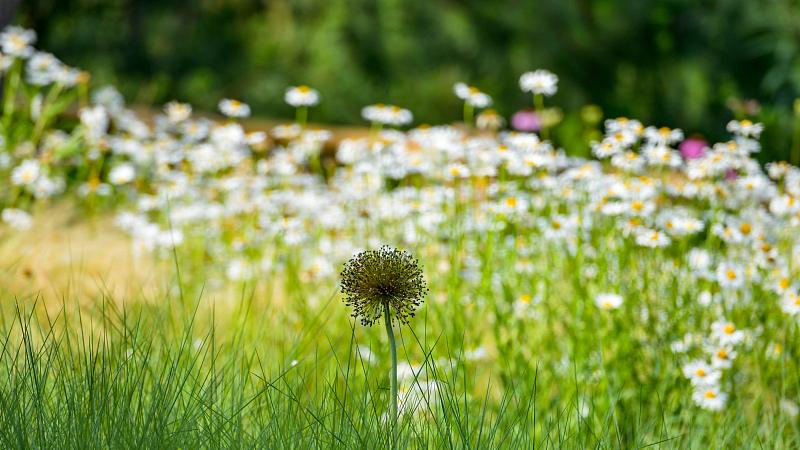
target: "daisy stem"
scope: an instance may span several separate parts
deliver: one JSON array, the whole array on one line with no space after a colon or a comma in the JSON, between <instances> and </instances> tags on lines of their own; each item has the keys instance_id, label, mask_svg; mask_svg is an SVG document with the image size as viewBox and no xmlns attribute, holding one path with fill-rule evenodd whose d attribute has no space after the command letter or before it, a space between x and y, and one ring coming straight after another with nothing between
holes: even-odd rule
<instances>
[{"instance_id":1,"label":"daisy stem","mask_svg":"<svg viewBox=\"0 0 800 450\"><path fill-rule=\"evenodd\" d=\"M34 144L38 144L46 125L48 124L51 114L50 108L53 103L59 96L63 89L63 85L61 83L57 83L50 88L47 95L42 102L40 108L39 115L36 120L32 137L31 139Z\"/></svg>"},{"instance_id":2,"label":"daisy stem","mask_svg":"<svg viewBox=\"0 0 800 450\"><path fill-rule=\"evenodd\" d=\"M392 429L392 447L394 447L395 440L394 437L398 415L397 396L397 356L396 345L391 322L390 310L387 302L384 306L384 315L387 334L389 342L391 358L390 387L390 408L389 413Z\"/></svg>"},{"instance_id":3,"label":"daisy stem","mask_svg":"<svg viewBox=\"0 0 800 450\"><path fill-rule=\"evenodd\" d=\"M471 128L473 121L474 109L472 105L465 101L463 111L463 116L464 124L469 128Z\"/></svg>"},{"instance_id":4,"label":"daisy stem","mask_svg":"<svg viewBox=\"0 0 800 450\"><path fill-rule=\"evenodd\" d=\"M15 59L11 67L8 72L8 81L5 87L3 111L3 123L6 133L8 132L15 107L16 97L21 75L21 67L22 63L19 59Z\"/></svg>"},{"instance_id":5,"label":"daisy stem","mask_svg":"<svg viewBox=\"0 0 800 450\"><path fill-rule=\"evenodd\" d=\"M370 133L370 147L375 141L378 137L382 129L382 124L376 121L371 122Z\"/></svg>"},{"instance_id":6,"label":"daisy stem","mask_svg":"<svg viewBox=\"0 0 800 450\"><path fill-rule=\"evenodd\" d=\"M89 105L89 95L88 82L83 83L79 83L78 86L79 108L83 108Z\"/></svg>"},{"instance_id":7,"label":"daisy stem","mask_svg":"<svg viewBox=\"0 0 800 450\"><path fill-rule=\"evenodd\" d=\"M544 123L542 115L544 110L544 98L542 94L534 94L533 98L534 104L534 108L539 118L541 125L541 135L543 139L547 140L549 136L548 130Z\"/></svg>"},{"instance_id":8,"label":"daisy stem","mask_svg":"<svg viewBox=\"0 0 800 450\"><path fill-rule=\"evenodd\" d=\"M308 108L305 106L301 106L296 109L296 121L300 126L304 128L306 126L308 113Z\"/></svg>"}]
</instances>

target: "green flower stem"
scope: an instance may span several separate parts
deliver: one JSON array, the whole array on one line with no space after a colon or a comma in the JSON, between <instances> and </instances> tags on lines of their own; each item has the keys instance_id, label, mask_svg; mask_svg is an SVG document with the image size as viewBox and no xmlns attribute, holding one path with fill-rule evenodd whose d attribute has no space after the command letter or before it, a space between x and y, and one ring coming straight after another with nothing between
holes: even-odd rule
<instances>
[{"instance_id":1,"label":"green flower stem","mask_svg":"<svg viewBox=\"0 0 800 450\"><path fill-rule=\"evenodd\" d=\"M319 151L309 157L309 164L313 172L317 173L325 179L326 177L325 171L321 161L321 154L322 150Z\"/></svg>"},{"instance_id":2,"label":"green flower stem","mask_svg":"<svg viewBox=\"0 0 800 450\"><path fill-rule=\"evenodd\" d=\"M397 357L396 344L392 327L389 305L385 302L384 307L384 313L386 329L388 337L390 349L391 359L390 386L390 407L389 414L392 425L392 439L394 443L394 434L398 416L397 393Z\"/></svg>"},{"instance_id":3,"label":"green flower stem","mask_svg":"<svg viewBox=\"0 0 800 450\"><path fill-rule=\"evenodd\" d=\"M464 123L468 128L472 128L474 113L474 109L472 105L465 101L463 109L463 117Z\"/></svg>"},{"instance_id":4,"label":"green flower stem","mask_svg":"<svg viewBox=\"0 0 800 450\"><path fill-rule=\"evenodd\" d=\"M79 105L81 109L89 105L89 94L88 83L78 83L78 89Z\"/></svg>"},{"instance_id":5,"label":"green flower stem","mask_svg":"<svg viewBox=\"0 0 800 450\"><path fill-rule=\"evenodd\" d=\"M547 128L544 123L543 119L544 105L544 98L542 94L534 94L533 98L534 104L534 108L539 117L541 125L541 135L544 140L547 140L549 137L549 133Z\"/></svg>"},{"instance_id":6,"label":"green flower stem","mask_svg":"<svg viewBox=\"0 0 800 450\"><path fill-rule=\"evenodd\" d=\"M382 129L382 124L376 121L375 121L371 123L370 132L370 147L377 139Z\"/></svg>"},{"instance_id":7,"label":"green flower stem","mask_svg":"<svg viewBox=\"0 0 800 450\"><path fill-rule=\"evenodd\" d=\"M57 83L50 88L47 95L42 102L40 109L39 116L36 121L32 137L32 142L37 145L50 119L51 113L51 106L62 92L64 86L60 83Z\"/></svg>"},{"instance_id":8,"label":"green flower stem","mask_svg":"<svg viewBox=\"0 0 800 450\"><path fill-rule=\"evenodd\" d=\"M20 81L22 66L22 62L17 57L13 62L7 73L8 81L5 87L3 114L3 123L7 133L9 129L15 108L15 104Z\"/></svg>"},{"instance_id":9,"label":"green flower stem","mask_svg":"<svg viewBox=\"0 0 800 450\"><path fill-rule=\"evenodd\" d=\"M800 165L800 112L796 107L794 118L791 149L790 160L791 164L796 165Z\"/></svg>"},{"instance_id":10,"label":"green flower stem","mask_svg":"<svg viewBox=\"0 0 800 450\"><path fill-rule=\"evenodd\" d=\"M308 111L308 107L304 106L301 106L296 109L296 123L300 125L301 127L305 128L305 127L307 123Z\"/></svg>"}]
</instances>

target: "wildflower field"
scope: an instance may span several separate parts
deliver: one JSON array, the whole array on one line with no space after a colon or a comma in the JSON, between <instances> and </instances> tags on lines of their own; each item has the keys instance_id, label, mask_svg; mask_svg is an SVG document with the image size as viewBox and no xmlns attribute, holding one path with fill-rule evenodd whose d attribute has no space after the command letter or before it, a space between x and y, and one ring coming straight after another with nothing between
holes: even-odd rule
<instances>
[{"instance_id":1,"label":"wildflower field","mask_svg":"<svg viewBox=\"0 0 800 450\"><path fill-rule=\"evenodd\" d=\"M544 69L514 75L532 107L507 119L491 109L492 96L466 83L454 85L453 94L463 102L462 121L447 125L415 125L412 111L385 103L363 107L364 129L343 134L309 122L325 94L301 84L278 93L297 113L288 123L260 130L250 120L250 106L233 98L219 101L219 113L200 113L179 101L151 110L130 109L114 86L94 86L89 75L36 48L36 32L10 25L0 35L2 94L0 135L0 448L699 448L796 448L800 443L800 168L785 162L758 163L762 125L743 117L720 125L730 138L717 144L628 118L596 118L598 129L586 135L587 158L570 155L549 140L562 115L548 101L558 90L558 76Z\"/></svg>"}]
</instances>

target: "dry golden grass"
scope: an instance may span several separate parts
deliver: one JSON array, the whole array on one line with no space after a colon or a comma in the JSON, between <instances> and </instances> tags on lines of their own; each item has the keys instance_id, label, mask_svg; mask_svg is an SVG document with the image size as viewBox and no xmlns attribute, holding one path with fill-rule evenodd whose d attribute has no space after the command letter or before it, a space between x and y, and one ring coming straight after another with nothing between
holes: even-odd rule
<instances>
[{"instance_id":1,"label":"dry golden grass","mask_svg":"<svg viewBox=\"0 0 800 450\"><path fill-rule=\"evenodd\" d=\"M185 304L178 300L179 292L174 259L160 258L146 251L136 252L130 238L114 224L114 213L110 212L93 217L86 217L82 208L70 202L60 202L54 205L43 205L33 212L34 226L23 232L0 227L0 289L4 294L0 314L11 313L17 302L23 311L33 311L44 321L59 317L64 311L95 311L112 305L118 311L139 305L167 306L163 311L177 310L190 313L197 308L197 323L208 328L212 319L225 330L227 325L238 320L243 311L284 311L287 299L282 289L284 279L280 272L266 282L255 280L246 283L226 282L210 282L206 278L182 281L196 284L187 293ZM104 326L95 314L83 315L82 326L94 329ZM285 325L285 315L274 314L261 319L261 324L269 322L273 326ZM290 331L302 326L302 321L294 321ZM209 268L209 277L221 277Z\"/></svg>"},{"instance_id":2,"label":"dry golden grass","mask_svg":"<svg viewBox=\"0 0 800 450\"><path fill-rule=\"evenodd\" d=\"M34 215L34 226L29 230L22 232L6 229L0 233L0 285L5 292L10 293L22 302L37 299L56 308L66 298L84 305L104 296L119 301L130 297L147 298L164 286L152 256L135 255L128 237L114 225L112 214L86 219L80 209L66 203L39 208Z\"/></svg>"}]
</instances>

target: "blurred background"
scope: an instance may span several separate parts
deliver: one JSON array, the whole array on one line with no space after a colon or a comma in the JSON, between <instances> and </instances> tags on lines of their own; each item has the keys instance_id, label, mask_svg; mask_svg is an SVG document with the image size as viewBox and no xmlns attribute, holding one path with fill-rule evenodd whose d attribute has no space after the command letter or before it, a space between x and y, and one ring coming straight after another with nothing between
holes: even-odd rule
<instances>
[{"instance_id":1,"label":"blurred background","mask_svg":"<svg viewBox=\"0 0 800 450\"><path fill-rule=\"evenodd\" d=\"M361 124L360 107L375 102L397 103L414 111L416 123L447 123L461 119L461 102L452 94L452 84L464 80L493 96L496 109L505 116L530 105L530 98L518 90L518 76L525 71L544 67L560 76L559 92L547 102L564 110L564 122L554 131L556 140L575 155L588 151L578 131L590 105L598 106L605 117L630 116L649 124L683 128L688 137L696 133L711 141L726 139L725 124L732 118L749 117L766 123L761 160L786 159L800 139L795 100L800 92L800 1L790 0L573 0L69 0L28 0L19 2L14 21L38 31L40 48L92 73L94 84L114 83L131 103L160 104L174 99L191 102L198 109L212 111L221 97L238 98L250 104L256 117L293 118L292 109L283 103L283 90L289 85L304 83L321 90L323 102L311 112L313 122Z\"/></svg>"}]
</instances>

